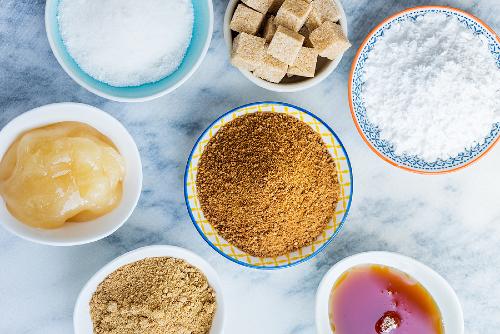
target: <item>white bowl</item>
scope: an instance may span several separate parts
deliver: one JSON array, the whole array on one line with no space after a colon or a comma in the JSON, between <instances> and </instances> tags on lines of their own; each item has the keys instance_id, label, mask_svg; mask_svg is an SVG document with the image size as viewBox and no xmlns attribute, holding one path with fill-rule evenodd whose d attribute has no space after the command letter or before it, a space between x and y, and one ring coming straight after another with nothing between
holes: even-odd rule
<instances>
[{"instance_id":1,"label":"white bowl","mask_svg":"<svg viewBox=\"0 0 500 334\"><path fill-rule=\"evenodd\" d=\"M144 247L131 251L113 260L97 272L86 284L79 295L75 306L73 318L74 330L75 334L93 334L93 325L91 320L89 303L93 294L96 290L98 285L110 274L120 267L139 260L151 257L172 257L182 259L199 269L206 277L210 286L215 290L217 307L215 316L209 334L221 334L223 330L225 311L223 300L223 292L221 286L220 280L216 272L204 259L190 251L182 248L171 246L156 245Z\"/></svg>"},{"instance_id":2,"label":"white bowl","mask_svg":"<svg viewBox=\"0 0 500 334\"><path fill-rule=\"evenodd\" d=\"M43 106L24 113L10 121L0 132L0 158L4 155L10 146L20 135L29 130L60 122L71 121L85 123L93 127L106 136L113 142L125 160L126 175L123 184L123 196L119 205L109 213L94 220L83 223L68 223L58 229L41 229L32 227L22 223L9 213L6 207L4 200L0 198L0 224L15 235L31 241L43 244L58 246L67 246L83 244L95 241L105 237L117 230L129 217L137 204L142 189L142 169L140 156L136 145L130 134L120 122L108 114L92 106L76 103L57 103Z\"/></svg>"},{"instance_id":3,"label":"white bowl","mask_svg":"<svg viewBox=\"0 0 500 334\"><path fill-rule=\"evenodd\" d=\"M424 286L434 299L440 309L444 325L444 334L464 334L464 325L463 314L459 300L451 286L438 274L430 268L423 264L411 258L394 253L386 252L367 252L354 255L344 259L333 266L326 274L322 280L318 288L316 298L316 325L318 334L332 334L336 333L331 329L329 314L329 305L330 295L332 288L339 277L348 270L356 266L366 264L378 264L394 268L407 274Z\"/></svg>"},{"instance_id":4,"label":"white bowl","mask_svg":"<svg viewBox=\"0 0 500 334\"><path fill-rule=\"evenodd\" d=\"M332 61L325 58L318 58L318 62L315 77L311 78L295 76L289 79L291 82L272 83L254 76L251 72L245 70L239 69L242 74L253 83L268 90L278 92L294 92L304 90L312 87L320 83L333 72L340 62L343 56L341 56ZM233 33L230 28L230 23L234 12L238 4L242 0L229 0L229 2L225 13L223 30L224 34L224 38L228 49L228 56L230 60L233 41ZM347 19L340 0L332 0L335 4L340 14L340 18L339 22L346 37L348 36Z\"/></svg>"}]
</instances>

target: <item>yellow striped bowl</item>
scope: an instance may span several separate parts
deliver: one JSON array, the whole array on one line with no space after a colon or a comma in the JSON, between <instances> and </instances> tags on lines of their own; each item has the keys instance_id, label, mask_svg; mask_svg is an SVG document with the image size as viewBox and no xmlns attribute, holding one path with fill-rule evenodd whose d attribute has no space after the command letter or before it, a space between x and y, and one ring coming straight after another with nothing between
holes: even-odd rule
<instances>
[{"instance_id":1,"label":"yellow striped bowl","mask_svg":"<svg viewBox=\"0 0 500 334\"><path fill-rule=\"evenodd\" d=\"M259 102L239 107L228 112L217 119L204 131L197 141L189 157L184 178L184 188L186 205L190 216L196 228L205 241L220 254L232 261L244 266L262 269L274 269L288 267L305 261L313 257L323 250L328 244L339 232L345 221L351 205L353 188L353 178L351 166L346 150L338 137L328 125L316 116L305 110L289 104L274 102ZM341 186L341 197L338 202L335 214L323 232L313 243L298 250L285 255L273 258L263 258L251 256L232 245L222 238L204 217L196 191L196 179L198 162L207 143L223 125L242 115L256 112L270 112L285 113L299 119L309 125L314 130L321 135L329 151L336 163L338 176Z\"/></svg>"}]
</instances>

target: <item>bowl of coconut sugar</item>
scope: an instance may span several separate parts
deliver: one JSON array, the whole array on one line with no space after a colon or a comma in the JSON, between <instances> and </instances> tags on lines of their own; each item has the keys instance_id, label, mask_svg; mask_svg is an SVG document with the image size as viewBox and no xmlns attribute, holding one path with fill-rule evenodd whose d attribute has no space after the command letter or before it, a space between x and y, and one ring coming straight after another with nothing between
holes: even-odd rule
<instances>
[{"instance_id":1,"label":"bowl of coconut sugar","mask_svg":"<svg viewBox=\"0 0 500 334\"><path fill-rule=\"evenodd\" d=\"M47 0L46 5L45 20L48 39L55 57L66 72L79 84L93 93L112 100L127 102L151 100L171 92L187 80L198 67L206 54L211 40L213 25L213 10L211 0L178 0L174 1L152 0L111 0L107 1L93 0Z\"/></svg>"},{"instance_id":2,"label":"bowl of coconut sugar","mask_svg":"<svg viewBox=\"0 0 500 334\"><path fill-rule=\"evenodd\" d=\"M474 16L454 8L435 6L427 6L408 9L385 20L370 33L360 47L353 63L349 85L350 103L353 119L362 138L377 155L391 164L409 171L426 174L451 172L466 167L486 154L500 138L500 40L493 30Z\"/></svg>"}]
</instances>

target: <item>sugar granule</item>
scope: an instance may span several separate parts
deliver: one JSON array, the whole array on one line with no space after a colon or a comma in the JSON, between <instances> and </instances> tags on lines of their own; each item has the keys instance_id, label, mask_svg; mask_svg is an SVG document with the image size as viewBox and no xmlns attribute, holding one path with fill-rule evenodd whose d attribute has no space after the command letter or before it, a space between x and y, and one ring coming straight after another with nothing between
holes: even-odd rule
<instances>
[{"instance_id":1,"label":"sugar granule","mask_svg":"<svg viewBox=\"0 0 500 334\"><path fill-rule=\"evenodd\" d=\"M500 72L486 42L480 37L475 35L453 16L434 13L398 23L394 23L390 29L386 30L370 53L365 64L362 91L364 103L369 121L379 128L381 138L393 144L396 155L415 155L426 161L431 162L456 156L466 149L482 143L491 130L494 123L500 122Z\"/></svg>"},{"instance_id":2,"label":"sugar granule","mask_svg":"<svg viewBox=\"0 0 500 334\"><path fill-rule=\"evenodd\" d=\"M162 0L61 0L58 10L58 18L60 33L68 52L82 70L97 80L117 87L136 86L157 81L174 72L180 65L191 40L194 16L191 0L166 1Z\"/></svg>"}]
</instances>

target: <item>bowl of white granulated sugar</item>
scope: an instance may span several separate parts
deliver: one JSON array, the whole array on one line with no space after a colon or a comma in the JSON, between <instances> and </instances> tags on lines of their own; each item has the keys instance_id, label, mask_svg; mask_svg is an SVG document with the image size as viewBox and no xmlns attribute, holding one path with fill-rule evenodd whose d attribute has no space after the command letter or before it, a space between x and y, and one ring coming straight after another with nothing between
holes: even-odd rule
<instances>
[{"instance_id":1,"label":"bowl of white granulated sugar","mask_svg":"<svg viewBox=\"0 0 500 334\"><path fill-rule=\"evenodd\" d=\"M178 0L174 1L154 0L107 0L46 0L45 20L48 39L55 57L66 72L79 84L93 93L112 100L127 102L151 100L173 91L188 79L198 67L206 54L211 40L213 25L213 9L211 0Z\"/></svg>"},{"instance_id":2,"label":"bowl of white granulated sugar","mask_svg":"<svg viewBox=\"0 0 500 334\"><path fill-rule=\"evenodd\" d=\"M425 174L446 173L466 167L486 154L500 138L500 39L493 30L476 17L457 9L438 6L427 6L408 9L385 20L370 33L360 47L352 65L349 87L351 113L357 128L363 139L376 154L386 161L405 170Z\"/></svg>"}]
</instances>

